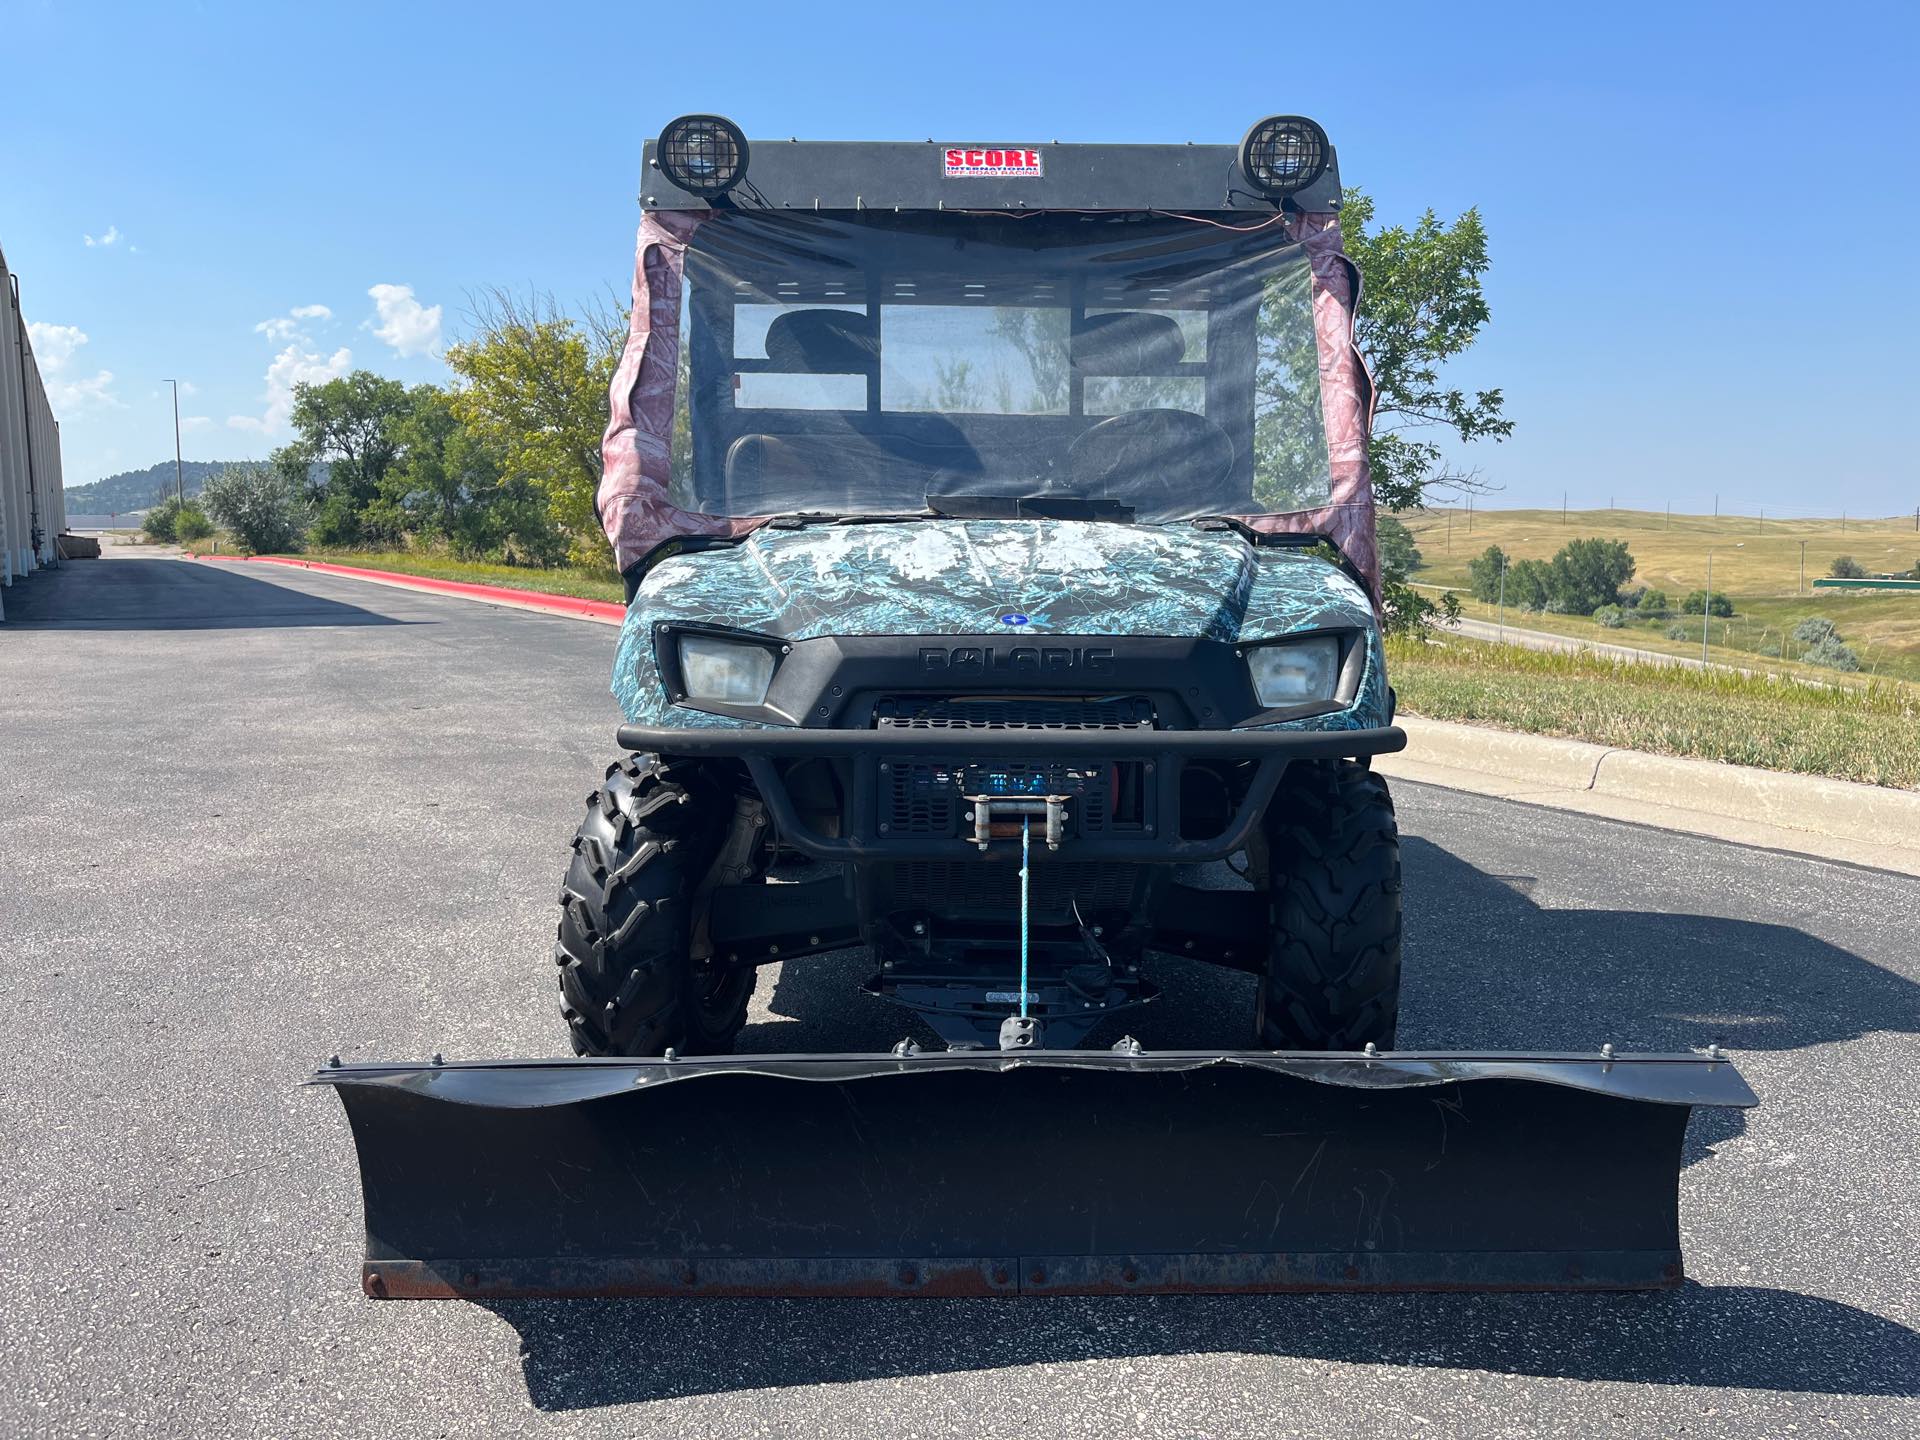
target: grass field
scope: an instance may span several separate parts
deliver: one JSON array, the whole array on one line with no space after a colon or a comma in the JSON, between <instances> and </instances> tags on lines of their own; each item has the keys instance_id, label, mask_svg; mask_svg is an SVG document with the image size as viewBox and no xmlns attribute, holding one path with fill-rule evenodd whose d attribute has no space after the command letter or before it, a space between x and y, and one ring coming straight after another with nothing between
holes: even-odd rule
<instances>
[{"instance_id":1,"label":"grass field","mask_svg":"<svg viewBox=\"0 0 1920 1440\"><path fill-rule=\"evenodd\" d=\"M623 581L607 572L576 567L538 569L462 560L429 552L313 551L302 551L299 558L442 579L551 593L580 598L624 602Z\"/></svg>"},{"instance_id":2,"label":"grass field","mask_svg":"<svg viewBox=\"0 0 1920 1440\"><path fill-rule=\"evenodd\" d=\"M1635 749L1909 789L1920 788L1920 690L1883 682L1814 686L1781 680L1527 650L1514 646L1452 638L1431 642L1398 639L1389 643L1389 670L1403 710L1421 716Z\"/></svg>"},{"instance_id":3,"label":"grass field","mask_svg":"<svg viewBox=\"0 0 1920 1440\"><path fill-rule=\"evenodd\" d=\"M1811 582L1826 575L1835 556L1850 555L1870 573L1903 571L1920 561L1920 536L1911 517L1871 520L1683 516L1631 510L1574 511L1563 520L1558 510L1487 510L1468 515L1461 510L1417 512L1403 517L1421 550L1422 565L1412 578L1421 585L1465 586L1469 560L1496 544L1512 559L1547 559L1570 539L1595 536L1625 541L1638 566L1631 584L1662 588L1676 608L1689 591L1705 588L1708 550L1713 550L1713 588L1733 599L1736 617L1714 623L1710 648L1723 660L1793 673L1830 673L1773 662L1765 650L1793 652L1792 628L1814 614L1830 619L1861 659L1863 672L1920 682L1920 592L1813 592ZM1586 617L1531 614L1508 609L1507 624L1678 654L1699 654L1699 617L1675 617L1692 629L1684 642L1666 639L1667 620L1632 622L1624 629L1605 629ZM1465 604L1474 618L1495 619L1495 607ZM1805 543L1806 593L1801 593L1801 541Z\"/></svg>"}]
</instances>

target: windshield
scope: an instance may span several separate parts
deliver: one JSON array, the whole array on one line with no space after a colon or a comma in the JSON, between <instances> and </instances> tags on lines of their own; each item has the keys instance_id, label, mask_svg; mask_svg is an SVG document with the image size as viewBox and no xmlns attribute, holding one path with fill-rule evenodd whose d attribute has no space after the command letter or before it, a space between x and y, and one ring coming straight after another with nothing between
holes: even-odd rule
<instances>
[{"instance_id":1,"label":"windshield","mask_svg":"<svg viewBox=\"0 0 1920 1440\"><path fill-rule=\"evenodd\" d=\"M698 227L686 251L670 496L681 508L714 515L906 513L968 497L1101 501L1145 522L1306 510L1328 503L1330 485L1307 257L1278 220L1228 224L1147 214L919 214L725 211Z\"/></svg>"}]
</instances>

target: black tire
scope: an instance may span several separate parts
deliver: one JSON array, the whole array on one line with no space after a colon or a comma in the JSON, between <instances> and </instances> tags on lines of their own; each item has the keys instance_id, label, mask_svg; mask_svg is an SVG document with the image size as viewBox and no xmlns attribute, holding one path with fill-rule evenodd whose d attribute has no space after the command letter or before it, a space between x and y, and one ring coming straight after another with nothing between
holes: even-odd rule
<instances>
[{"instance_id":1,"label":"black tire","mask_svg":"<svg viewBox=\"0 0 1920 1440\"><path fill-rule=\"evenodd\" d=\"M666 767L650 756L630 756L608 768L605 783L589 797L560 897L561 913L554 955L561 974L562 1010L577 1055L658 1056L671 1047L684 1054L725 1053L743 1026L756 977L752 968L727 971L692 961L693 899L717 852L733 805L691 766Z\"/></svg>"},{"instance_id":2,"label":"black tire","mask_svg":"<svg viewBox=\"0 0 1920 1440\"><path fill-rule=\"evenodd\" d=\"M1272 940L1255 1016L1261 1043L1271 1048L1341 1051L1393 1046L1397 1022L1402 954L1401 877L1396 820L1386 781L1357 763L1333 762L1292 765L1268 812L1264 832Z\"/></svg>"}]
</instances>

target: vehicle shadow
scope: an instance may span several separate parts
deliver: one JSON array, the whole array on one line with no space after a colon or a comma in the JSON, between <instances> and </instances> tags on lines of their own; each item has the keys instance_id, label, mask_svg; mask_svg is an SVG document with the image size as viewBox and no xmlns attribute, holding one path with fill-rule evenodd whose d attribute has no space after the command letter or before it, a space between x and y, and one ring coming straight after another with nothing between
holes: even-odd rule
<instances>
[{"instance_id":1,"label":"vehicle shadow","mask_svg":"<svg viewBox=\"0 0 1920 1440\"><path fill-rule=\"evenodd\" d=\"M6 629L121 630L179 630L408 624L383 614L259 578L231 564L195 562L177 558L118 557L73 562L33 575L5 591Z\"/></svg>"},{"instance_id":2,"label":"vehicle shadow","mask_svg":"<svg viewBox=\"0 0 1920 1440\"><path fill-rule=\"evenodd\" d=\"M1841 1302L1769 1288L1689 1286L1666 1294L1189 1297L996 1301L780 1301L500 1302L487 1306L519 1331L526 1384L536 1407L561 1410L764 1387L965 1372L1014 1365L1150 1355L1254 1355L1670 1385L1895 1396L1920 1394L1920 1336L1902 1324ZM1401 1048L1588 1052L1609 1041L1622 1051L1681 1051L1717 1040L1738 1054L1824 1045L1879 1031L1920 1033L1920 986L1795 927L1695 914L1546 908L1533 900L1534 876L1488 874L1426 839L1403 838L1408 936ZM770 1018L745 1032L743 1050L877 1049L919 1029L907 1014L849 993L871 969L871 956L853 950L782 968L771 996ZM1166 997L1102 1026L1090 1046L1132 1033L1151 1049L1249 1045L1251 978L1173 961L1154 966ZM1743 1111L1696 1111L1684 1160L1692 1165L1743 1131Z\"/></svg>"},{"instance_id":3,"label":"vehicle shadow","mask_svg":"<svg viewBox=\"0 0 1920 1440\"><path fill-rule=\"evenodd\" d=\"M1920 1335L1896 1322L1838 1302L1776 1289L1688 1285L1679 1291L1647 1295L1473 1295L1069 1298L953 1301L798 1300L512 1301L485 1306L517 1330L528 1397L540 1410L571 1410L759 1388L839 1383L1139 1356L1233 1355L1479 1371L1551 1378L1870 1396L1920 1395Z\"/></svg>"}]
</instances>

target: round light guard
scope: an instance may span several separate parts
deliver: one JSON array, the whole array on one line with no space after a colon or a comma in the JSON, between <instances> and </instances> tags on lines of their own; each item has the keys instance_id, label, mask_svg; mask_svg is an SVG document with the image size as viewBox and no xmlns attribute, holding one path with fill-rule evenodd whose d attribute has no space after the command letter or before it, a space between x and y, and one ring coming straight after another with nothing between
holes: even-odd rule
<instances>
[{"instance_id":1,"label":"round light guard","mask_svg":"<svg viewBox=\"0 0 1920 1440\"><path fill-rule=\"evenodd\" d=\"M1240 147L1241 172L1262 195L1274 199L1292 195L1310 186L1327 170L1331 146L1324 131L1316 122L1301 116L1273 116L1258 122L1248 133Z\"/></svg>"},{"instance_id":2,"label":"round light guard","mask_svg":"<svg viewBox=\"0 0 1920 1440\"><path fill-rule=\"evenodd\" d=\"M734 187L745 174L749 153L748 143L741 129L728 119L715 115L688 115L669 122L658 139L656 160L665 177L682 190L704 198L717 197Z\"/></svg>"}]
</instances>

